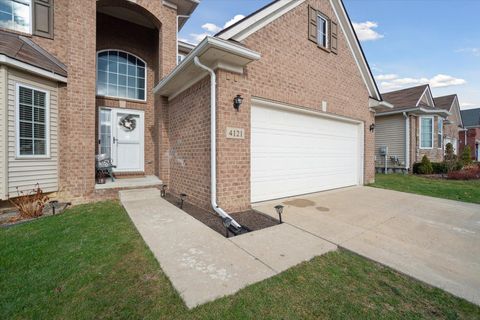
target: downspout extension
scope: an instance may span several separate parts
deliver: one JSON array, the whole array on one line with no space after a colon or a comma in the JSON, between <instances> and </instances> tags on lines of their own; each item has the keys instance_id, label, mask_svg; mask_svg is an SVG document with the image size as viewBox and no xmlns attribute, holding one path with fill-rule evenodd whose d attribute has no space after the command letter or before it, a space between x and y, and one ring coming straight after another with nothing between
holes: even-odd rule
<instances>
[{"instance_id":1,"label":"downspout extension","mask_svg":"<svg viewBox=\"0 0 480 320\"><path fill-rule=\"evenodd\" d=\"M211 99L210 103L211 117L211 205L215 212L220 215L224 222L224 224L227 223L240 230L243 227L239 224L229 215L221 208L217 205L216 178L216 76L214 71L210 68L206 66L201 63L198 57L194 57L194 61L195 65L209 72L211 80Z\"/></svg>"},{"instance_id":2,"label":"downspout extension","mask_svg":"<svg viewBox=\"0 0 480 320\"><path fill-rule=\"evenodd\" d=\"M407 172L410 168L410 123L408 114L405 112L403 112L403 115L405 119L405 166L407 170Z\"/></svg>"}]
</instances>

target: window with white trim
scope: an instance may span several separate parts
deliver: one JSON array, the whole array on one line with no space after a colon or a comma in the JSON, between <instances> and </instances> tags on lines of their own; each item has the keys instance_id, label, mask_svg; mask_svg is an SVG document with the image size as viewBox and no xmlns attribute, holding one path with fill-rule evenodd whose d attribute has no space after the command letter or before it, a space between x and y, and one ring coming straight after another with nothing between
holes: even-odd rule
<instances>
[{"instance_id":1,"label":"window with white trim","mask_svg":"<svg viewBox=\"0 0 480 320\"><path fill-rule=\"evenodd\" d=\"M101 51L97 55L97 95L101 96L139 100L145 101L146 75L146 65L144 61L131 54L122 51L114 50Z\"/></svg>"},{"instance_id":2,"label":"window with white trim","mask_svg":"<svg viewBox=\"0 0 480 320\"><path fill-rule=\"evenodd\" d=\"M26 33L31 33L31 0L0 0L0 28L4 28Z\"/></svg>"},{"instance_id":3,"label":"window with white trim","mask_svg":"<svg viewBox=\"0 0 480 320\"><path fill-rule=\"evenodd\" d=\"M46 91L35 89L17 84L17 109L16 124L17 156L23 157L34 156L48 156L49 141L48 100L48 95Z\"/></svg>"},{"instance_id":4,"label":"window with white trim","mask_svg":"<svg viewBox=\"0 0 480 320\"><path fill-rule=\"evenodd\" d=\"M438 125L437 132L437 146L438 148L442 148L443 144L443 118L439 117L438 118L437 127Z\"/></svg>"},{"instance_id":5,"label":"window with white trim","mask_svg":"<svg viewBox=\"0 0 480 320\"><path fill-rule=\"evenodd\" d=\"M329 36L328 25L328 19L322 15L321 14L317 14L317 44L322 47L324 48L328 48L329 46L328 40Z\"/></svg>"},{"instance_id":6,"label":"window with white trim","mask_svg":"<svg viewBox=\"0 0 480 320\"><path fill-rule=\"evenodd\" d=\"M421 117L420 120L420 148L433 148L433 117Z\"/></svg>"}]
</instances>

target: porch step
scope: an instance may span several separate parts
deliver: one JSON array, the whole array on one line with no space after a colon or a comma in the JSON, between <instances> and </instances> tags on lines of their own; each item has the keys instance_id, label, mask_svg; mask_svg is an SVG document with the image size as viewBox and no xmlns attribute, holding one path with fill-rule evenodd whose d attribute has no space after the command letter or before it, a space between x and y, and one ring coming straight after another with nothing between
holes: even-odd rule
<instances>
[{"instance_id":1,"label":"porch step","mask_svg":"<svg viewBox=\"0 0 480 320\"><path fill-rule=\"evenodd\" d=\"M105 184L96 184L95 187L96 190L114 189L118 189L139 188L144 187L161 186L163 183L159 178L153 175L137 178L132 178L128 179L126 178L120 179L116 179L113 183L109 177Z\"/></svg>"}]
</instances>

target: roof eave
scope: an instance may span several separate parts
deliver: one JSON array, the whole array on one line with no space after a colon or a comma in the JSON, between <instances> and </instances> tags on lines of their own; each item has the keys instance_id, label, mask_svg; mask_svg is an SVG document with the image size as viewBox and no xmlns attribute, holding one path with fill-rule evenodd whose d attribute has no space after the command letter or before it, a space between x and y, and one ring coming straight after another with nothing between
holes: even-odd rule
<instances>
[{"instance_id":1,"label":"roof eave","mask_svg":"<svg viewBox=\"0 0 480 320\"><path fill-rule=\"evenodd\" d=\"M52 71L47 70L27 63L14 59L3 54L0 54L0 65L5 65L13 67L45 78L63 83L67 83L67 76L60 75Z\"/></svg>"}]
</instances>

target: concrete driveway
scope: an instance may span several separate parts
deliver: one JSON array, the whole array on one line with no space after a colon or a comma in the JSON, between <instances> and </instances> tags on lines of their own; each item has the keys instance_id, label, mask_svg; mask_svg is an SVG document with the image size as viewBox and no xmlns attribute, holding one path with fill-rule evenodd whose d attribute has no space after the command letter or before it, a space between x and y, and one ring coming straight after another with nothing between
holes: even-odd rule
<instances>
[{"instance_id":1,"label":"concrete driveway","mask_svg":"<svg viewBox=\"0 0 480 320\"><path fill-rule=\"evenodd\" d=\"M280 203L285 205L283 217L284 221L328 241L376 261L432 285L480 305L480 205L466 203L368 187L355 187L257 204L253 208L276 217L273 206Z\"/></svg>"}]
</instances>

